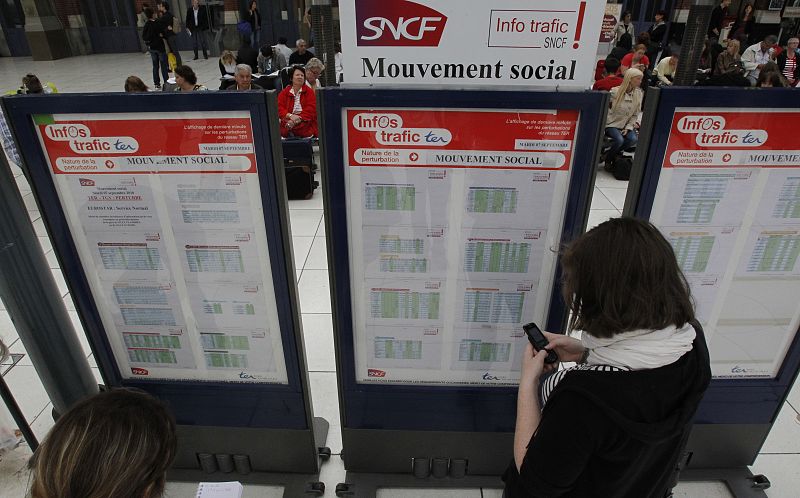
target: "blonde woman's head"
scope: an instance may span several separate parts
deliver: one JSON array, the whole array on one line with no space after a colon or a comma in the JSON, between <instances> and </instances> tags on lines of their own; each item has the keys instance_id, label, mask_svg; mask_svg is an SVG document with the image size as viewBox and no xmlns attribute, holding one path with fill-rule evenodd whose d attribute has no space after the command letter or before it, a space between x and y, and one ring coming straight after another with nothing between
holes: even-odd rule
<instances>
[{"instance_id":1,"label":"blonde woman's head","mask_svg":"<svg viewBox=\"0 0 800 498\"><path fill-rule=\"evenodd\" d=\"M227 65L231 65L235 64L236 60L234 54L229 50L225 50L221 55L221 60L223 64Z\"/></svg>"}]
</instances>

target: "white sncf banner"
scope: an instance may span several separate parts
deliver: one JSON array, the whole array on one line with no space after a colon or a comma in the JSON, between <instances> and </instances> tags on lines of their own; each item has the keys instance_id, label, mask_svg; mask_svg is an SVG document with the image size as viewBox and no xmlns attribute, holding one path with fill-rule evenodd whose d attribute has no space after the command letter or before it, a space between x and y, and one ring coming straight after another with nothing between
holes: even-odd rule
<instances>
[{"instance_id":1,"label":"white sncf banner","mask_svg":"<svg viewBox=\"0 0 800 498\"><path fill-rule=\"evenodd\" d=\"M598 0L491 0L341 0L340 9L345 83L363 83L392 85L404 83L465 86L530 85L535 86L585 88L591 84L605 2Z\"/></svg>"}]
</instances>

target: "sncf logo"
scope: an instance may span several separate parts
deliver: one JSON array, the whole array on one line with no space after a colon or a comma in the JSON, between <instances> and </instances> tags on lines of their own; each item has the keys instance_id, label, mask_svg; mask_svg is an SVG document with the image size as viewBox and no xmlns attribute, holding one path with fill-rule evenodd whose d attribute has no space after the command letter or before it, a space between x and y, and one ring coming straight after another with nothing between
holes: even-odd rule
<instances>
[{"instance_id":1,"label":"sncf logo","mask_svg":"<svg viewBox=\"0 0 800 498\"><path fill-rule=\"evenodd\" d=\"M368 377L376 377L381 378L386 376L386 372L382 370L370 368L368 370Z\"/></svg>"},{"instance_id":2,"label":"sncf logo","mask_svg":"<svg viewBox=\"0 0 800 498\"><path fill-rule=\"evenodd\" d=\"M425 46L430 47L439 45L447 19L445 15L429 7L406 0L356 0L355 4L356 12L356 23L357 46Z\"/></svg>"},{"instance_id":3,"label":"sncf logo","mask_svg":"<svg viewBox=\"0 0 800 498\"><path fill-rule=\"evenodd\" d=\"M94 180L90 179L83 178L79 178L79 184L82 186L94 186L96 185Z\"/></svg>"},{"instance_id":4,"label":"sncf logo","mask_svg":"<svg viewBox=\"0 0 800 498\"><path fill-rule=\"evenodd\" d=\"M145 376L149 374L148 370L144 369L145 368L132 367L131 370L132 374L135 375Z\"/></svg>"}]
</instances>

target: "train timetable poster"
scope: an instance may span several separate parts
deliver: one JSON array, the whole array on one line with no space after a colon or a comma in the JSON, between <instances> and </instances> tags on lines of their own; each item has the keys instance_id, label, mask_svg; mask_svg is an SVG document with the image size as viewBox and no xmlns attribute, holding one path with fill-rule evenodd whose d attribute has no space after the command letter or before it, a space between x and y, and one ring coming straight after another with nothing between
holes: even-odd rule
<instances>
[{"instance_id":1,"label":"train timetable poster","mask_svg":"<svg viewBox=\"0 0 800 498\"><path fill-rule=\"evenodd\" d=\"M522 349L527 343L521 326L529 321L546 322L566 203L579 112L571 110L364 109L349 108L342 111L348 212L349 251L357 382L366 383L453 385L515 385L519 380Z\"/></svg>"},{"instance_id":2,"label":"train timetable poster","mask_svg":"<svg viewBox=\"0 0 800 498\"><path fill-rule=\"evenodd\" d=\"M144 378L211 381L287 383L287 377L276 305L250 116L247 111L211 112L50 115L37 115L34 122L60 201L122 378Z\"/></svg>"},{"instance_id":3,"label":"train timetable poster","mask_svg":"<svg viewBox=\"0 0 800 498\"><path fill-rule=\"evenodd\" d=\"M800 154L793 129L784 125L800 119L800 113L770 109L713 109L677 108L675 114L650 218L672 243L679 262L690 284L699 320L706 331L714 376L718 378L771 378L776 376L800 322L800 186Z\"/></svg>"}]
</instances>

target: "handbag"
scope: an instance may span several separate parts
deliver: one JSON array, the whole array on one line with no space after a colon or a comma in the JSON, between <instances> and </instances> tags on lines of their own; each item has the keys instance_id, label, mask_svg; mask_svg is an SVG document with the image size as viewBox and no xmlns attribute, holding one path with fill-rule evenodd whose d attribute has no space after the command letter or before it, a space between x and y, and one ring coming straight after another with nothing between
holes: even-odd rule
<instances>
[{"instance_id":1,"label":"handbag","mask_svg":"<svg viewBox=\"0 0 800 498\"><path fill-rule=\"evenodd\" d=\"M170 51L167 55L167 56L169 71L173 73L178 64L177 63L177 59L174 53Z\"/></svg>"},{"instance_id":2,"label":"handbag","mask_svg":"<svg viewBox=\"0 0 800 498\"><path fill-rule=\"evenodd\" d=\"M252 34L252 27L249 21L245 20L242 20L237 23L237 30L240 34L248 36Z\"/></svg>"},{"instance_id":3,"label":"handbag","mask_svg":"<svg viewBox=\"0 0 800 498\"><path fill-rule=\"evenodd\" d=\"M182 29L180 21L177 16L173 16L172 27L172 32L176 34L180 33Z\"/></svg>"}]
</instances>

